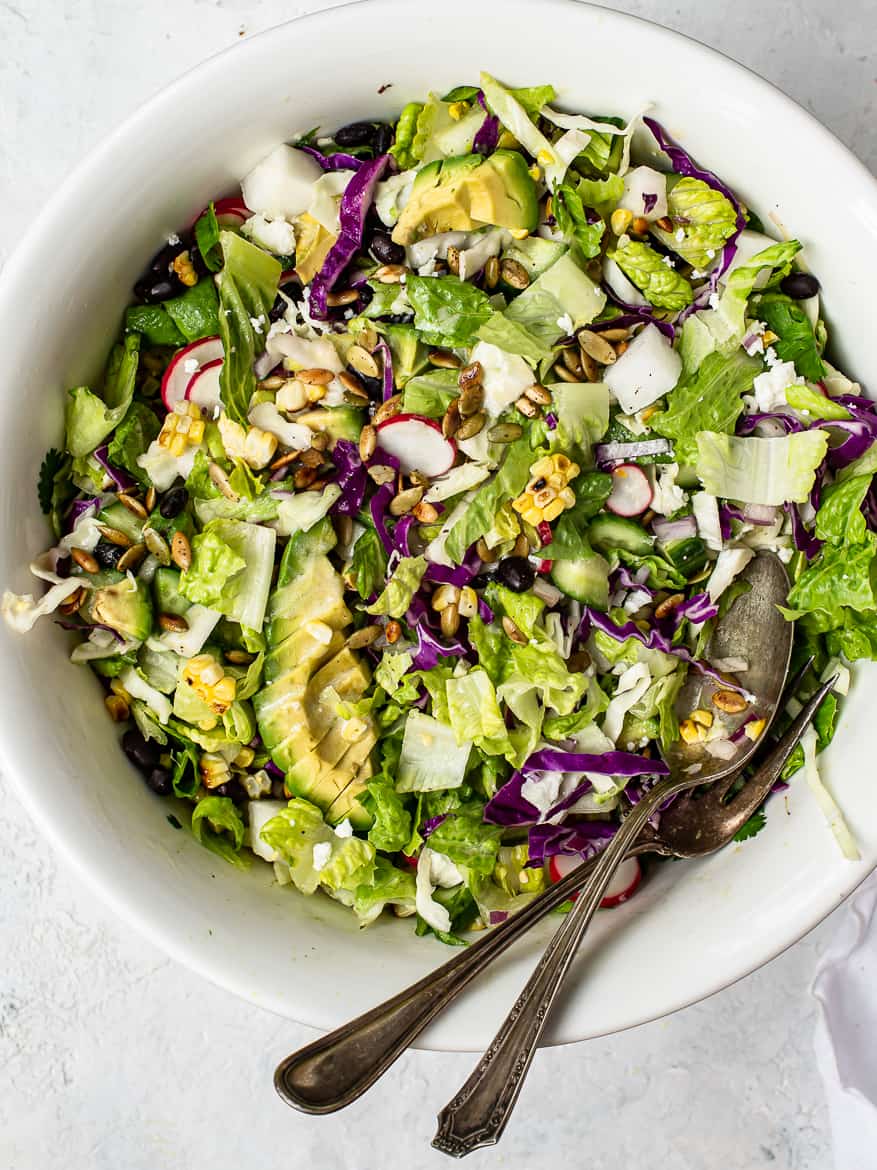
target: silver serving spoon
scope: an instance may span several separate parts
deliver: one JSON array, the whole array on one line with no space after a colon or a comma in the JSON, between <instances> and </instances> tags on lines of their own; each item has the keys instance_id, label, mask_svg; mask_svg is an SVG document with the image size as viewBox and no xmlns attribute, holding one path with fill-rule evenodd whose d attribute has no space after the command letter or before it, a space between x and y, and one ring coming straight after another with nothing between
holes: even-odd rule
<instances>
[{"instance_id":1,"label":"silver serving spoon","mask_svg":"<svg viewBox=\"0 0 877 1170\"><path fill-rule=\"evenodd\" d=\"M755 749L754 741L727 762L707 753L702 741L689 744L679 741L665 755L672 774L654 786L626 815L617 833L599 856L591 876L475 1070L458 1093L438 1115L439 1125L433 1146L458 1158L477 1148L497 1142L513 1110L552 1007L582 939L612 877L650 819L669 798L704 784L713 784L740 770ZM752 560L743 575L752 588L737 599L716 626L707 651L708 659L741 658L748 667L737 676L741 684L756 697L758 708L768 724L776 714L786 681L794 631L776 607L786 599L790 583L784 567L774 554L762 554ZM699 708L710 709L710 695L716 688L712 681L690 672L676 707L682 717Z\"/></svg>"},{"instance_id":2,"label":"silver serving spoon","mask_svg":"<svg viewBox=\"0 0 877 1170\"><path fill-rule=\"evenodd\" d=\"M561 880L500 925L485 933L439 968L395 996L288 1057L277 1067L275 1087L287 1103L310 1114L326 1114L348 1105L371 1087L436 1015L453 1000L472 979L536 923L586 884L596 862L588 862ZM825 693L825 687L810 700L743 789L728 804L703 798L692 809L678 801L662 817L657 832L647 825L627 854L653 852L668 856L692 857L705 855L725 845L767 795ZM760 614L753 609L753 594L764 588L753 576L761 558L751 564L748 576L755 587L732 607L741 622L758 620ZM772 702L761 704L769 723L778 706L768 685L755 693L772 696ZM774 665L781 676L786 675L789 651L781 648ZM782 601L789 584L781 565L776 583ZM766 633L772 629L776 611L767 603L768 621L761 627ZM732 761L735 773L749 756L748 750ZM761 682L753 675L746 680L749 687ZM718 783L709 795L724 787Z\"/></svg>"}]
</instances>

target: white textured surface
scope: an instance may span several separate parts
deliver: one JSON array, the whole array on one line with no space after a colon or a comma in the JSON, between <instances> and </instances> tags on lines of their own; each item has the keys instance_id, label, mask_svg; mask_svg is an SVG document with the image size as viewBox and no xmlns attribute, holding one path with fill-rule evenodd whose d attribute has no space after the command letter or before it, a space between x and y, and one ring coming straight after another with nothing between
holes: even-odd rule
<instances>
[{"instance_id":1,"label":"white textured surface","mask_svg":"<svg viewBox=\"0 0 877 1170\"><path fill-rule=\"evenodd\" d=\"M10 1169L215 1170L282 1164L329 1170L370 1170L402 1164L414 1170L447 1164L428 1148L435 1112L470 1071L469 1056L413 1054L403 1059L365 1101L336 1118L308 1119L288 1111L273 1094L270 1075L277 1060L312 1034L246 1006L174 965L106 913L59 866L16 803L7 796L0 838L0 943L4 957L0 979L0 1166ZM831 1163L825 1107L812 1053L814 1009L805 989L832 926L828 923L764 970L699 1006L621 1036L538 1054L518 1112L498 1151L475 1154L469 1164L527 1169L549 1157L611 1170L628 1165L661 1166L666 1170L827 1170ZM122 0L82 0L76 7L49 0L0 3L0 179L5 213L0 224L0 260L9 251L29 216L86 149L152 92L197 61L246 35L323 4L289 6L278 0L157 0L136 7ZM816 0L740 1L730 15L725 5L651 0L618 7L668 24L723 49L779 84L831 126L873 169L877 161L877 132L874 127L875 61L866 0L850 0L827 8ZM753 156L770 147L770 127L753 127ZM534 80L550 79L550 55L536 58Z\"/></svg>"}]
</instances>

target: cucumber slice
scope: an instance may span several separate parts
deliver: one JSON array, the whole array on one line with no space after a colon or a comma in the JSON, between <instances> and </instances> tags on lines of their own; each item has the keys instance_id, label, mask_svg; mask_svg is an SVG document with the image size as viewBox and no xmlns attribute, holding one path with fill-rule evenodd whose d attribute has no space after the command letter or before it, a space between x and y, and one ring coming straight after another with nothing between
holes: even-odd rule
<instances>
[{"instance_id":1,"label":"cucumber slice","mask_svg":"<svg viewBox=\"0 0 877 1170\"><path fill-rule=\"evenodd\" d=\"M156 608L159 613L165 613L180 616L184 615L191 606L191 602L179 592L180 572L172 568L161 567L156 570L153 580L153 587L155 595Z\"/></svg>"},{"instance_id":2,"label":"cucumber slice","mask_svg":"<svg viewBox=\"0 0 877 1170\"><path fill-rule=\"evenodd\" d=\"M116 528L138 544L142 539L143 521L131 511L122 504L117 502L110 505L101 511L98 518L99 522L109 527Z\"/></svg>"},{"instance_id":3,"label":"cucumber slice","mask_svg":"<svg viewBox=\"0 0 877 1170\"><path fill-rule=\"evenodd\" d=\"M589 556L573 561L562 560L553 563L550 575L554 584L566 594L579 602L603 610L608 609L610 565L599 553L592 552Z\"/></svg>"},{"instance_id":4,"label":"cucumber slice","mask_svg":"<svg viewBox=\"0 0 877 1170\"><path fill-rule=\"evenodd\" d=\"M635 555L646 555L652 551L653 538L647 534L641 525L627 518L611 515L600 515L593 520L589 526L588 537L592 546L603 552L612 552L620 548Z\"/></svg>"}]
</instances>

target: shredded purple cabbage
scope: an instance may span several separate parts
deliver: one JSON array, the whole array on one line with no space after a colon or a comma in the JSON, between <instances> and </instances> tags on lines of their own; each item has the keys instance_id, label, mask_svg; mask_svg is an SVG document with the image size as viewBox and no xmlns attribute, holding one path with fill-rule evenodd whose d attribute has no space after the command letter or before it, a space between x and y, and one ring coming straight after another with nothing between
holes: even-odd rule
<instances>
[{"instance_id":1,"label":"shredded purple cabbage","mask_svg":"<svg viewBox=\"0 0 877 1170\"><path fill-rule=\"evenodd\" d=\"M335 171L347 169L357 171L363 166L364 160L340 151L330 155L324 155L317 149L309 145L302 144L295 148L307 154L315 160L324 171Z\"/></svg>"},{"instance_id":2,"label":"shredded purple cabbage","mask_svg":"<svg viewBox=\"0 0 877 1170\"><path fill-rule=\"evenodd\" d=\"M485 155L490 154L497 149L500 131L499 119L495 116L488 113L484 121L475 136L473 143L473 152Z\"/></svg>"},{"instance_id":3,"label":"shredded purple cabbage","mask_svg":"<svg viewBox=\"0 0 877 1170\"><path fill-rule=\"evenodd\" d=\"M455 639L448 643L441 640L430 628L425 620L411 620L411 609L405 617L407 624L415 629L418 639L418 648L412 659L412 669L428 670L438 665L441 661L450 657L466 657L469 651L459 639Z\"/></svg>"},{"instance_id":4,"label":"shredded purple cabbage","mask_svg":"<svg viewBox=\"0 0 877 1170\"><path fill-rule=\"evenodd\" d=\"M792 415L778 412L758 412L740 417L737 426L737 434L743 436L752 435L759 424L765 422L772 422L776 425L777 431L781 430L787 434L802 432L805 428L802 423Z\"/></svg>"},{"instance_id":5,"label":"shredded purple cabbage","mask_svg":"<svg viewBox=\"0 0 877 1170\"><path fill-rule=\"evenodd\" d=\"M419 829L421 837L425 840L447 819L449 813L443 813L427 819L423 822Z\"/></svg>"},{"instance_id":6,"label":"shredded purple cabbage","mask_svg":"<svg viewBox=\"0 0 877 1170\"><path fill-rule=\"evenodd\" d=\"M546 425L550 431L557 429L558 423L556 415L552 412L548 412L545 416Z\"/></svg>"},{"instance_id":7,"label":"shredded purple cabbage","mask_svg":"<svg viewBox=\"0 0 877 1170\"><path fill-rule=\"evenodd\" d=\"M657 202L658 197L656 193L650 193L644 192L642 196L643 204L643 210L645 214L650 213L654 208Z\"/></svg>"},{"instance_id":8,"label":"shredded purple cabbage","mask_svg":"<svg viewBox=\"0 0 877 1170\"><path fill-rule=\"evenodd\" d=\"M657 316L651 307L632 305L620 299L604 281L602 287L608 298L623 311L622 315L599 323L595 323L588 328L594 329L622 327L638 323L650 323L655 325L672 343L675 339L676 331L672 323Z\"/></svg>"},{"instance_id":9,"label":"shredded purple cabbage","mask_svg":"<svg viewBox=\"0 0 877 1170\"><path fill-rule=\"evenodd\" d=\"M600 851L617 832L618 825L605 821L584 821L575 823L534 825L529 831L528 846L529 859L527 863L529 867L542 866L549 857L556 855L580 855L585 861Z\"/></svg>"},{"instance_id":10,"label":"shredded purple cabbage","mask_svg":"<svg viewBox=\"0 0 877 1170\"><path fill-rule=\"evenodd\" d=\"M797 550L803 552L808 560L812 560L820 552L824 542L807 530L801 517L798 506L792 502L784 505L790 517L793 541Z\"/></svg>"},{"instance_id":11,"label":"shredded purple cabbage","mask_svg":"<svg viewBox=\"0 0 877 1170\"><path fill-rule=\"evenodd\" d=\"M351 178L341 198L339 208L340 234L311 285L309 303L311 314L318 319L325 319L328 314L326 297L344 270L361 247L366 217L373 201L376 186L387 168L389 156L383 155L376 159L365 162Z\"/></svg>"},{"instance_id":12,"label":"shredded purple cabbage","mask_svg":"<svg viewBox=\"0 0 877 1170\"><path fill-rule=\"evenodd\" d=\"M118 491L128 491L136 487L136 481L125 471L115 467L108 459L108 445L105 444L95 450L93 454L96 461L113 481Z\"/></svg>"},{"instance_id":13,"label":"shredded purple cabbage","mask_svg":"<svg viewBox=\"0 0 877 1170\"><path fill-rule=\"evenodd\" d=\"M69 533L75 528L76 524L87 511L92 510L99 511L101 502L99 497L90 497L88 498L75 500L71 505L69 510L65 519L65 533Z\"/></svg>"},{"instance_id":14,"label":"shredded purple cabbage","mask_svg":"<svg viewBox=\"0 0 877 1170\"><path fill-rule=\"evenodd\" d=\"M864 411L856 418L849 420L821 420L814 423L814 427L827 429L834 428L845 434L843 441L836 445L829 447L826 458L832 469L839 470L854 461L866 452L877 438L877 418L873 415L863 417Z\"/></svg>"},{"instance_id":15,"label":"shredded purple cabbage","mask_svg":"<svg viewBox=\"0 0 877 1170\"><path fill-rule=\"evenodd\" d=\"M335 482L341 488L342 494L332 507L331 512L336 515L355 516L360 510L364 501L367 484L367 472L360 458L357 444L348 440L338 439L332 452L332 459L336 468Z\"/></svg>"}]
</instances>

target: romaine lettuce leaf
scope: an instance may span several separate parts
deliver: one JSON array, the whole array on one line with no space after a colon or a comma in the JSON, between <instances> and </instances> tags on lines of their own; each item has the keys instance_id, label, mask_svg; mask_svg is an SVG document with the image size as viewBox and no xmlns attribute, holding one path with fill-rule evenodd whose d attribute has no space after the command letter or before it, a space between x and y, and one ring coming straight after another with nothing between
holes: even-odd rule
<instances>
[{"instance_id":1,"label":"romaine lettuce leaf","mask_svg":"<svg viewBox=\"0 0 877 1170\"><path fill-rule=\"evenodd\" d=\"M798 373L811 382L819 381L825 375L825 367L819 354L814 329L806 313L798 303L779 293L768 293L758 298L756 310L758 316L779 338L772 344L780 360L793 362Z\"/></svg>"},{"instance_id":2,"label":"romaine lettuce leaf","mask_svg":"<svg viewBox=\"0 0 877 1170\"><path fill-rule=\"evenodd\" d=\"M378 856L375 861L374 874L370 883L359 885L354 892L353 909L362 927L374 921L386 906L393 905L408 914L413 914L415 907L415 879L411 872L402 870L394 866L385 858Z\"/></svg>"},{"instance_id":3,"label":"romaine lettuce leaf","mask_svg":"<svg viewBox=\"0 0 877 1170\"><path fill-rule=\"evenodd\" d=\"M212 278L204 277L180 295L163 302L162 307L188 342L216 335L219 330L217 289Z\"/></svg>"},{"instance_id":4,"label":"romaine lettuce leaf","mask_svg":"<svg viewBox=\"0 0 877 1170\"><path fill-rule=\"evenodd\" d=\"M505 502L518 496L528 482L530 465L539 458L540 452L531 450L528 436L524 436L508 446L503 462L494 476L479 488L461 516L456 522L448 535L445 545L445 550L454 563L460 564L467 550L478 538L491 529L497 512Z\"/></svg>"},{"instance_id":5,"label":"romaine lettuce leaf","mask_svg":"<svg viewBox=\"0 0 877 1170\"><path fill-rule=\"evenodd\" d=\"M367 607L367 612L374 615L386 615L393 618L403 617L420 585L427 566L425 556L403 557L398 563L385 587L373 604Z\"/></svg>"},{"instance_id":6,"label":"romaine lettuce leaf","mask_svg":"<svg viewBox=\"0 0 877 1170\"><path fill-rule=\"evenodd\" d=\"M750 503L781 505L787 502L802 502L807 499L814 482L816 470L825 457L828 438L826 431L816 429L775 438L742 438L705 430L697 433L698 452L695 467L706 491L715 496Z\"/></svg>"},{"instance_id":7,"label":"romaine lettuce leaf","mask_svg":"<svg viewBox=\"0 0 877 1170\"><path fill-rule=\"evenodd\" d=\"M461 737L450 711L451 727L438 719L413 709L407 716L396 776L396 791L401 792L426 792L459 787L463 782L471 746L471 735ZM450 707L451 692L447 690L446 697ZM454 679L443 679L447 687Z\"/></svg>"},{"instance_id":8,"label":"romaine lettuce leaf","mask_svg":"<svg viewBox=\"0 0 877 1170\"><path fill-rule=\"evenodd\" d=\"M430 345L454 347L472 344L479 329L491 317L493 310L486 294L471 283L464 282L453 276L439 277L423 277L410 275L406 283L406 292L414 311L414 326L424 341Z\"/></svg>"},{"instance_id":9,"label":"romaine lettuce leaf","mask_svg":"<svg viewBox=\"0 0 877 1170\"><path fill-rule=\"evenodd\" d=\"M313 893L321 882L333 890L346 889L353 894L361 885L370 883L375 874L375 850L373 845L356 837L339 837L324 821L320 809L302 798L294 798L284 809L264 825L260 834L261 840L277 851L289 867L292 881L303 893Z\"/></svg>"},{"instance_id":10,"label":"romaine lettuce leaf","mask_svg":"<svg viewBox=\"0 0 877 1170\"><path fill-rule=\"evenodd\" d=\"M368 782L365 792L359 798L365 809L375 818L368 834L368 840L378 849L391 853L403 850L411 835L411 814L406 808L393 783L387 779L379 777Z\"/></svg>"},{"instance_id":11,"label":"romaine lettuce leaf","mask_svg":"<svg viewBox=\"0 0 877 1170\"><path fill-rule=\"evenodd\" d=\"M729 200L719 191L702 180L686 176L678 180L668 191L668 213L674 224L674 230L667 232L653 224L652 229L664 245L674 251L696 269L708 269L715 261L724 244L736 231L737 211ZM677 237L680 228L684 236L681 240Z\"/></svg>"},{"instance_id":12,"label":"romaine lettuce leaf","mask_svg":"<svg viewBox=\"0 0 877 1170\"><path fill-rule=\"evenodd\" d=\"M270 528L237 520L215 520L206 525L204 529L192 539L192 565L181 575L180 590L189 600L207 606L256 631L261 630L273 568L276 534Z\"/></svg>"},{"instance_id":13,"label":"romaine lettuce leaf","mask_svg":"<svg viewBox=\"0 0 877 1170\"><path fill-rule=\"evenodd\" d=\"M402 411L432 418L441 418L445 413L450 403L459 393L458 374L456 370L436 369L411 377L405 384Z\"/></svg>"},{"instance_id":14,"label":"romaine lettuce leaf","mask_svg":"<svg viewBox=\"0 0 877 1170\"><path fill-rule=\"evenodd\" d=\"M126 415L132 400L139 361L140 337L136 334L128 334L110 353L103 381L102 396L98 396L85 385L70 390L66 413L66 449L75 458L85 457L94 451Z\"/></svg>"},{"instance_id":15,"label":"romaine lettuce leaf","mask_svg":"<svg viewBox=\"0 0 877 1170\"><path fill-rule=\"evenodd\" d=\"M844 606L858 613L874 610L877 605L872 577L877 538L867 531L862 542L857 544L826 544L816 559L809 564L790 590L787 603L789 609L796 616L817 611L826 615L829 621L822 630L844 623Z\"/></svg>"},{"instance_id":16,"label":"romaine lettuce leaf","mask_svg":"<svg viewBox=\"0 0 877 1170\"><path fill-rule=\"evenodd\" d=\"M246 426L250 400L257 386L253 366L256 355L264 348L264 339L267 335L269 314L276 298L281 268L279 261L232 231L222 231L219 236L225 265L217 278L220 305L218 327L225 355L220 380L222 401L226 412L233 421ZM259 321L261 331L258 335L252 321Z\"/></svg>"},{"instance_id":17,"label":"romaine lettuce leaf","mask_svg":"<svg viewBox=\"0 0 877 1170\"><path fill-rule=\"evenodd\" d=\"M551 345L546 343L544 335L540 336L521 322L513 320L504 312L493 312L491 316L478 330L479 339L494 345L508 353L518 355L535 364L542 362L551 357L552 351Z\"/></svg>"},{"instance_id":18,"label":"romaine lettuce leaf","mask_svg":"<svg viewBox=\"0 0 877 1170\"><path fill-rule=\"evenodd\" d=\"M664 258L645 242L627 238L623 244L621 239L610 257L654 307L678 311L690 304L694 296L690 282L673 268L664 262Z\"/></svg>"},{"instance_id":19,"label":"romaine lettuce leaf","mask_svg":"<svg viewBox=\"0 0 877 1170\"><path fill-rule=\"evenodd\" d=\"M429 848L450 858L456 865L461 865L478 874L487 875L493 871L503 831L501 826L486 824L483 819L483 805L475 802L463 805L449 813L429 836Z\"/></svg>"},{"instance_id":20,"label":"romaine lettuce leaf","mask_svg":"<svg viewBox=\"0 0 877 1170\"><path fill-rule=\"evenodd\" d=\"M358 537L353 547L350 570L353 586L364 600L372 596L381 586L385 580L387 565L387 555L376 530L373 526L368 526Z\"/></svg>"},{"instance_id":21,"label":"romaine lettuce leaf","mask_svg":"<svg viewBox=\"0 0 877 1170\"><path fill-rule=\"evenodd\" d=\"M390 150L398 164L400 170L406 170L412 167L418 160L415 156L413 150L414 139L417 131L417 123L424 103L412 102L404 106L396 125L395 140Z\"/></svg>"},{"instance_id":22,"label":"romaine lettuce leaf","mask_svg":"<svg viewBox=\"0 0 877 1170\"><path fill-rule=\"evenodd\" d=\"M863 474L829 486L823 491L820 506L815 519L815 533L817 538L836 544L858 544L864 541L867 527L861 506L871 484L871 477Z\"/></svg>"},{"instance_id":23,"label":"romaine lettuce leaf","mask_svg":"<svg viewBox=\"0 0 877 1170\"><path fill-rule=\"evenodd\" d=\"M606 226L601 218L590 224L585 213L582 198L577 189L566 182L558 186L553 195L552 212L557 222L558 230L577 248L584 259L589 260L599 255Z\"/></svg>"},{"instance_id":24,"label":"romaine lettuce leaf","mask_svg":"<svg viewBox=\"0 0 877 1170\"><path fill-rule=\"evenodd\" d=\"M245 837L245 825L234 803L230 798L211 795L199 801L192 812L191 825L192 831L199 843L230 863L245 868L249 865L249 858L240 852Z\"/></svg>"},{"instance_id":25,"label":"romaine lettuce leaf","mask_svg":"<svg viewBox=\"0 0 877 1170\"><path fill-rule=\"evenodd\" d=\"M108 448L107 459L113 466L124 469L141 484L145 483L147 478L142 468L137 462L138 457L144 454L152 441L157 438L160 428L160 424L154 411L140 401L132 401L126 414L117 427Z\"/></svg>"},{"instance_id":26,"label":"romaine lettuce leaf","mask_svg":"<svg viewBox=\"0 0 877 1170\"><path fill-rule=\"evenodd\" d=\"M509 749L507 730L499 706L495 689L486 671L480 666L461 676L449 678L445 684L450 722L459 746L474 742L480 749L490 755L505 754Z\"/></svg>"}]
</instances>

